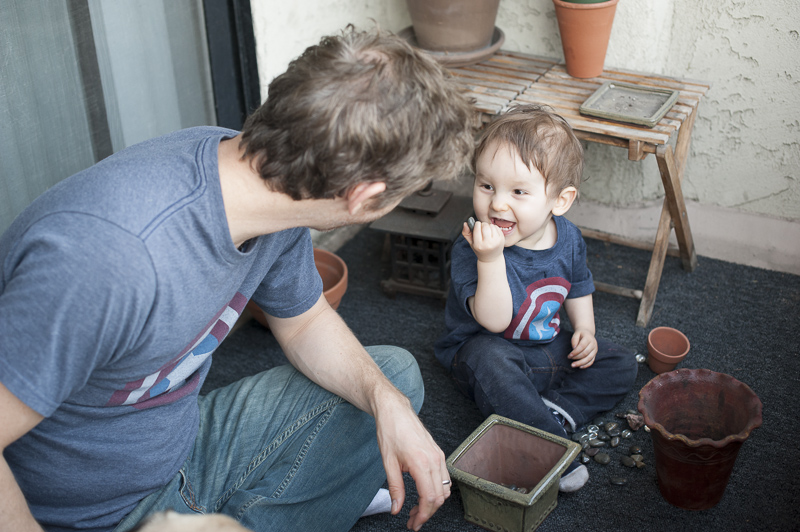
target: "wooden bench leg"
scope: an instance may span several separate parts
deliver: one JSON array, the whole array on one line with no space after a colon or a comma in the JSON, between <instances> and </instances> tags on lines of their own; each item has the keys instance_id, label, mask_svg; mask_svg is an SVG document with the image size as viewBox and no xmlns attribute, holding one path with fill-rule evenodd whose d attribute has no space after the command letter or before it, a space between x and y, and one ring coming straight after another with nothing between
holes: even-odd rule
<instances>
[{"instance_id":1,"label":"wooden bench leg","mask_svg":"<svg viewBox=\"0 0 800 532\"><path fill-rule=\"evenodd\" d=\"M656 156L665 192L665 204L668 208L671 220L674 225L679 246L683 268L691 273L697 266L697 258L681 186L681 177L674 158L671 146L667 144L658 146L656 152Z\"/></svg>"},{"instance_id":2,"label":"wooden bench leg","mask_svg":"<svg viewBox=\"0 0 800 532\"><path fill-rule=\"evenodd\" d=\"M669 243L669 236L671 232L671 218L665 197L662 209L651 259L636 321L636 325L640 327L646 327L652 315L656 296L658 290Z\"/></svg>"},{"instance_id":3,"label":"wooden bench leg","mask_svg":"<svg viewBox=\"0 0 800 532\"><path fill-rule=\"evenodd\" d=\"M681 175L677 167L671 146L667 144L658 146L656 150L656 156L665 192L665 197L658 226L656 238L638 315L636 324L645 328L651 318L669 244L669 236L674 225L679 246L679 251L683 267L687 271L693 271L697 265L697 259L684 199L681 187Z\"/></svg>"}]
</instances>

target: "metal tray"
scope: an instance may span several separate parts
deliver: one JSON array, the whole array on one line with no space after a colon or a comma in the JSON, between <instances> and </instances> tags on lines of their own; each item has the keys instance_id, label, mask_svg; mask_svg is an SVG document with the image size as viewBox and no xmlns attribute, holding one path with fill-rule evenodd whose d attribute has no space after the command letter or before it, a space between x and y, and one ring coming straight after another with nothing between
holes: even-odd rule
<instances>
[{"instance_id":1,"label":"metal tray","mask_svg":"<svg viewBox=\"0 0 800 532\"><path fill-rule=\"evenodd\" d=\"M626 83L608 81L599 88L580 106L580 113L586 115L651 127L658 123L678 99L679 91L675 90L640 86Z\"/></svg>"}]
</instances>

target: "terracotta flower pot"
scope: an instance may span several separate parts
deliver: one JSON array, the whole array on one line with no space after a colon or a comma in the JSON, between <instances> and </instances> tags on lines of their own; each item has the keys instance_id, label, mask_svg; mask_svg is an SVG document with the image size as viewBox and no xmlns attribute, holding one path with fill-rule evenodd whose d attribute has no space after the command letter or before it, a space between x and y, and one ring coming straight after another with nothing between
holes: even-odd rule
<instances>
[{"instance_id":1,"label":"terracotta flower pot","mask_svg":"<svg viewBox=\"0 0 800 532\"><path fill-rule=\"evenodd\" d=\"M333 309L337 309L347 289L348 283L348 269L346 263L337 255L331 252L318 248L314 248L314 261L323 283L323 293L326 299ZM249 301L247 307L257 322L263 326L268 328L268 324L261 310L253 301Z\"/></svg>"},{"instance_id":2,"label":"terracotta flower pot","mask_svg":"<svg viewBox=\"0 0 800 532\"><path fill-rule=\"evenodd\" d=\"M681 332L676 329L668 327L657 327L648 334L647 346L648 350L648 365L653 372L659 374L673 370L679 362L685 358L689 351L690 347L690 343L687 337Z\"/></svg>"},{"instance_id":3,"label":"terracotta flower pot","mask_svg":"<svg viewBox=\"0 0 800 532\"><path fill-rule=\"evenodd\" d=\"M753 430L762 425L762 402L748 386L728 375L704 369L680 369L653 378L639 393L638 409L643 415L645 423L651 430L659 489L666 501L680 508L698 510L711 508L721 500L741 446Z\"/></svg>"},{"instance_id":4,"label":"terracotta flower pot","mask_svg":"<svg viewBox=\"0 0 800 532\"><path fill-rule=\"evenodd\" d=\"M489 47L492 42L499 0L406 0L417 43L422 49L438 52L458 53L475 51Z\"/></svg>"},{"instance_id":5,"label":"terracotta flower pot","mask_svg":"<svg viewBox=\"0 0 800 532\"><path fill-rule=\"evenodd\" d=\"M591 78L599 76L602 72L618 0L609 0L596 3L576 3L559 0L553 0L555 7L566 65L567 72L571 76L578 78Z\"/></svg>"}]
</instances>

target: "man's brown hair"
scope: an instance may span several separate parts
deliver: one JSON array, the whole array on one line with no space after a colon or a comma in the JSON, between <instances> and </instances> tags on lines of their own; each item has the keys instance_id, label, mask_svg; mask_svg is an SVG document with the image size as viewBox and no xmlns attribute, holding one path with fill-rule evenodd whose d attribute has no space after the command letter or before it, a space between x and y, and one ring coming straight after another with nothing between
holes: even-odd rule
<instances>
[{"instance_id":1,"label":"man's brown hair","mask_svg":"<svg viewBox=\"0 0 800 532\"><path fill-rule=\"evenodd\" d=\"M521 105L512 108L506 113L488 125L479 140L474 156L474 161L495 141L513 147L527 168L535 167L544 177L548 195L553 197L569 186L573 186L579 191L584 165L583 148L567 121L548 107L535 105Z\"/></svg>"},{"instance_id":2,"label":"man's brown hair","mask_svg":"<svg viewBox=\"0 0 800 532\"><path fill-rule=\"evenodd\" d=\"M388 187L372 206L379 208L422 188L431 180L456 178L469 164L473 151L477 112L472 104L449 78L449 73L431 57L414 49L402 38L383 32L357 32L350 27L340 35L325 37L292 62L285 73L278 76L270 83L266 102L248 118L243 129L242 144L248 157L272 190L284 193L296 200L332 198L345 195L356 183L384 181Z\"/></svg>"}]
</instances>

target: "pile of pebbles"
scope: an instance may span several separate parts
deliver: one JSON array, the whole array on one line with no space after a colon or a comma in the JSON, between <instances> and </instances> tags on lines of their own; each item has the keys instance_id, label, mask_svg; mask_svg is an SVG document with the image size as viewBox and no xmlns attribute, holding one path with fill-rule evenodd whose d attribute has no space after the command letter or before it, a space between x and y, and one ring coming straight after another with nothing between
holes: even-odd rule
<instances>
[{"instance_id":1,"label":"pile of pebbles","mask_svg":"<svg viewBox=\"0 0 800 532\"><path fill-rule=\"evenodd\" d=\"M634 409L626 412L619 412L614 414L615 419L606 421L599 419L579 432L573 433L572 440L580 444L583 451L578 456L579 463L587 465L593 462L604 466L609 464L616 456L624 467L635 469L640 469L646 466L641 446L632 442L633 434L641 428L649 433L649 428L645 426L641 414ZM623 485L627 483L627 478L623 476L610 476L609 481L615 485Z\"/></svg>"}]
</instances>

